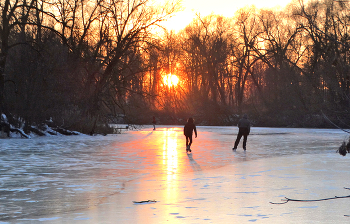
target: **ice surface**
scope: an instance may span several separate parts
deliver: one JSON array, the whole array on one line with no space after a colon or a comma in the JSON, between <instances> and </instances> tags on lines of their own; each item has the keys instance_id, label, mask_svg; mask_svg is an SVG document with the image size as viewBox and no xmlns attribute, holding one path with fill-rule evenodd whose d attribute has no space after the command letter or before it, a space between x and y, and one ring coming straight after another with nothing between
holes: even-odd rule
<instances>
[{"instance_id":1,"label":"ice surface","mask_svg":"<svg viewBox=\"0 0 350 224\"><path fill-rule=\"evenodd\" d=\"M125 186L129 181L152 177L169 178L190 173L199 173L203 171L214 172L204 185L201 177L189 179L192 184L202 184L199 189L218 188L225 186L216 183L226 183L226 173L222 174L215 171L219 168L230 165L243 164L250 164L255 161L275 160L279 158L302 155L311 157L333 154L341 159L335 152L342 142L348 139L348 134L338 130L321 129L253 128L248 138L247 151L242 151L242 141L236 152L231 151L238 129L234 127L197 127L199 137L194 139L190 156L185 153L185 142L182 127L178 126L157 126L157 131L152 131L153 127L149 126L140 130L126 131L119 135L97 136L70 136L40 137L29 139L0 139L0 222L27 223L60 220L62 213L84 211L104 204L110 198L118 193L130 192L129 188ZM197 208L206 197L190 198L198 203L188 203L187 208L192 209ZM236 174L240 178L260 178L261 172L252 174ZM296 176L291 169L278 179L292 179ZM330 168L326 166L317 166L318 172L325 172ZM80 221L89 220L83 212L81 216L75 216ZM170 214L178 219L184 219L181 215L175 212ZM257 193L260 189L252 189L252 192L243 192L244 195ZM138 198L143 201L156 198ZM256 208L248 206L249 210ZM153 184L154 179L148 181ZM138 186L136 181L133 186Z\"/></svg>"}]
</instances>

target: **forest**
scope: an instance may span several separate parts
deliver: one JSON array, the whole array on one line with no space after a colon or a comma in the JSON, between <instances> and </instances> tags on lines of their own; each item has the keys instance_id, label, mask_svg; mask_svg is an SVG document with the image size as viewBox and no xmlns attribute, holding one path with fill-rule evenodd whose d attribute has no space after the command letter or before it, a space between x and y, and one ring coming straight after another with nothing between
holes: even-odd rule
<instances>
[{"instance_id":1,"label":"forest","mask_svg":"<svg viewBox=\"0 0 350 224\"><path fill-rule=\"evenodd\" d=\"M151 124L154 115L158 124L185 124L187 117L193 117L197 125L236 125L239 118L244 114L248 115L254 126L281 127L348 128L350 100L350 14L348 1L316 0L294 0L284 9L258 9L254 7L241 8L230 18L214 14L203 17L199 15L182 30L176 33L160 25L182 8L179 1L168 1L158 5L148 0L0 0L0 110L2 127L14 130L23 129L25 133L38 132L49 125L90 134L109 131L107 124L113 123L142 124ZM171 82L171 77L176 77L176 83Z\"/></svg>"}]
</instances>

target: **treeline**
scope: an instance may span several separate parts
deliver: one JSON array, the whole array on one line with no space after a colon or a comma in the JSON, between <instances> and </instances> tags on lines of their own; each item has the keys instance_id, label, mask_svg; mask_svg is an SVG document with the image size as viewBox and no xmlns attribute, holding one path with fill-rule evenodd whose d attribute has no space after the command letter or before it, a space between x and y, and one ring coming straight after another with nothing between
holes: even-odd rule
<instances>
[{"instance_id":1,"label":"treeline","mask_svg":"<svg viewBox=\"0 0 350 224\"><path fill-rule=\"evenodd\" d=\"M93 132L97 126L114 121L121 115L129 123L142 124L151 123L153 115L163 124L182 124L187 117L193 116L198 124L211 125L234 125L241 114L247 113L256 126L323 127L331 127L330 121L342 127L350 123L348 112L350 104L350 75L349 70L350 22L349 3L344 1L308 1L307 5L300 1L291 2L284 10L244 8L236 12L232 18L213 15L202 17L198 15L185 29L176 34L158 27L179 8L178 3L167 2L162 7L151 5L149 0L110 1L102 0L93 1L71 0L53 1L25 0L17 1L1 0L0 95L0 112L6 114L12 124L28 126L42 123L51 118L59 126L87 133ZM180 80L177 85L165 85L163 77L170 73L176 75Z\"/></svg>"}]
</instances>

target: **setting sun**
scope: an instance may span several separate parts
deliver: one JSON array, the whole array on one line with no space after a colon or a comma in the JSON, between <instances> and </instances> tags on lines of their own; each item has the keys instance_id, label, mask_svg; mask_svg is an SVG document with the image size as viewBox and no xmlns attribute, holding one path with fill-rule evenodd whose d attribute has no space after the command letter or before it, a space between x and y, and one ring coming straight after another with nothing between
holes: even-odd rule
<instances>
[{"instance_id":1,"label":"setting sun","mask_svg":"<svg viewBox=\"0 0 350 224\"><path fill-rule=\"evenodd\" d=\"M172 75L171 73L169 74L164 76L163 79L163 83L169 87L176 86L178 83L179 81L179 79L176 75Z\"/></svg>"}]
</instances>

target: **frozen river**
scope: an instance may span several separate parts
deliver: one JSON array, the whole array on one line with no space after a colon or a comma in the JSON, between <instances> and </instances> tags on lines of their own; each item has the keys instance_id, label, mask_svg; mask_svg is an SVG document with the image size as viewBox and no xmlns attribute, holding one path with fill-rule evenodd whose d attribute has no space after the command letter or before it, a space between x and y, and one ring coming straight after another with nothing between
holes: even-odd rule
<instances>
[{"instance_id":1,"label":"frozen river","mask_svg":"<svg viewBox=\"0 0 350 224\"><path fill-rule=\"evenodd\" d=\"M192 146L192 155L188 156L185 152L185 142L182 126L158 126L154 132L149 125L139 130L129 131L117 135L99 136L72 136L38 137L30 139L0 139L0 223L28 223L32 220L45 220L46 217L71 211L80 211L99 205L107 198L124 190L125 183L139 178L166 173L175 173L198 172L202 170L210 170L237 163L267 158L307 154L320 154L335 153L342 142L348 140L349 134L339 130L321 129L256 128L252 128L251 134L248 138L247 151L242 151L242 140L236 152L231 151L238 131L237 127L197 127L198 135Z\"/></svg>"}]
</instances>

